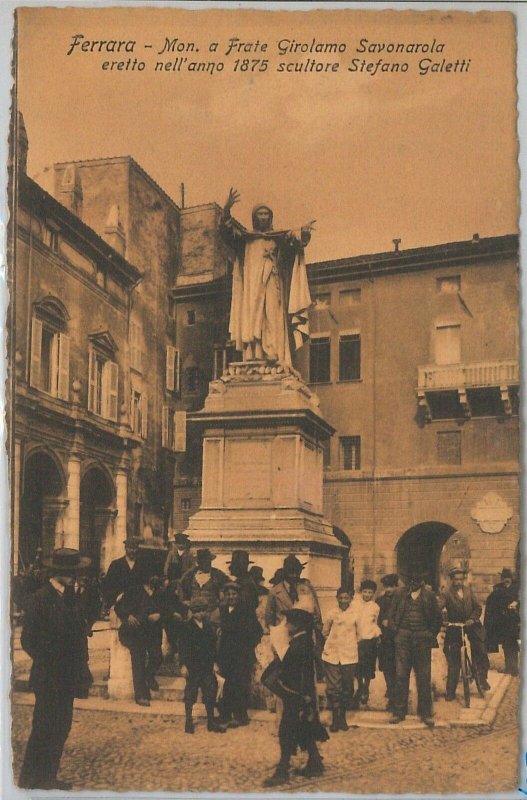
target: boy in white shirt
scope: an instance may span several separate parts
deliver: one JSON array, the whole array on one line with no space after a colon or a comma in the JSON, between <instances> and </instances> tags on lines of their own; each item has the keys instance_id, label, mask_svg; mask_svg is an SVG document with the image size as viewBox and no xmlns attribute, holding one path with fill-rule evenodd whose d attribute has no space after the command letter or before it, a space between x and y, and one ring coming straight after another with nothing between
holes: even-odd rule
<instances>
[{"instance_id":1,"label":"boy in white shirt","mask_svg":"<svg viewBox=\"0 0 527 800\"><path fill-rule=\"evenodd\" d=\"M354 694L354 684L358 660L358 619L356 611L351 602L351 593L344 588L339 588L337 595L338 607L329 612L323 627L323 635L326 640L322 655L326 684L326 693L329 705L332 709L332 722L330 732L345 731L349 729L346 720L346 709Z\"/></svg>"},{"instance_id":2,"label":"boy in white shirt","mask_svg":"<svg viewBox=\"0 0 527 800\"><path fill-rule=\"evenodd\" d=\"M367 705L369 697L369 683L375 676L375 671L377 656L377 644L381 631L377 623L380 608L373 598L377 588L376 582L369 580L363 580L360 585L360 595L354 599L353 604L358 617L358 634L359 638L358 651L358 695L361 704Z\"/></svg>"}]
</instances>

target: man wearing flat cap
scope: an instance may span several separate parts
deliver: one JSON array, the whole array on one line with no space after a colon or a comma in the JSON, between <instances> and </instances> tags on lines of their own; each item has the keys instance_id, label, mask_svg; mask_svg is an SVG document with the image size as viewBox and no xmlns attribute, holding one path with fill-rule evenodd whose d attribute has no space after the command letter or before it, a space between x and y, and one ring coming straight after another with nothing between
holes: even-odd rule
<instances>
[{"instance_id":1,"label":"man wearing flat cap","mask_svg":"<svg viewBox=\"0 0 527 800\"><path fill-rule=\"evenodd\" d=\"M30 685L35 694L35 702L32 727L18 783L23 789L70 789L71 785L58 779L57 775L64 746L71 729L74 697L87 697L92 678L88 666L88 653L86 623L79 610L74 591L76 575L90 565L90 559L80 555L79 551L71 548L61 548L54 551L51 558L42 561L50 570L51 576L44 586L29 598L26 605L21 642L23 648L33 660L30 677Z\"/></svg>"},{"instance_id":2,"label":"man wearing flat cap","mask_svg":"<svg viewBox=\"0 0 527 800\"><path fill-rule=\"evenodd\" d=\"M415 672L418 698L417 713L428 728L434 726L432 706L431 673L431 649L438 647L437 636L441 627L442 619L440 610L435 594L424 587L425 573L417 567L409 574L404 576L408 581L408 585L395 592L389 613L389 628L393 631L395 644L396 670L396 682L391 723L396 724L404 720L408 710L408 695L411 670Z\"/></svg>"},{"instance_id":3,"label":"man wearing flat cap","mask_svg":"<svg viewBox=\"0 0 527 800\"><path fill-rule=\"evenodd\" d=\"M208 604L208 613L210 614L218 608L221 597L223 585L227 582L228 578L221 570L212 567L212 561L217 557L207 548L200 548L196 554L197 562L196 566L187 571L183 576L180 583L180 596L182 601L188 604L195 597L206 597Z\"/></svg>"},{"instance_id":4,"label":"man wearing flat cap","mask_svg":"<svg viewBox=\"0 0 527 800\"><path fill-rule=\"evenodd\" d=\"M164 567L164 573L170 582L180 580L182 576L196 565L196 556L195 552L192 548L188 534L185 532L178 532L175 536L167 556Z\"/></svg>"},{"instance_id":5,"label":"man wearing flat cap","mask_svg":"<svg viewBox=\"0 0 527 800\"><path fill-rule=\"evenodd\" d=\"M520 626L519 587L510 568L503 568L500 582L494 585L493 589L486 602L484 624L487 635L487 644L488 652L498 652L500 643L502 645L505 661L505 673L517 677L519 673L519 648Z\"/></svg>"},{"instance_id":6,"label":"man wearing flat cap","mask_svg":"<svg viewBox=\"0 0 527 800\"><path fill-rule=\"evenodd\" d=\"M142 577L140 565L138 563L138 554L142 539L136 536L128 536L123 543L125 548L125 555L111 562L102 585L102 594L108 608L112 608L125 591L133 586L140 586L142 583Z\"/></svg>"},{"instance_id":7,"label":"man wearing flat cap","mask_svg":"<svg viewBox=\"0 0 527 800\"><path fill-rule=\"evenodd\" d=\"M484 691L490 689L487 679L489 664L485 643L485 630L480 620L482 608L476 599L470 586L465 585L466 570L458 566L450 569L448 573L451 583L450 587L441 595L440 606L444 611L446 617L447 625L444 644L444 650L448 665L448 669L446 685L446 701L454 700L459 679L461 664L461 652L462 638L460 628L448 623L463 623L470 643L473 665L478 674L480 685Z\"/></svg>"}]
</instances>

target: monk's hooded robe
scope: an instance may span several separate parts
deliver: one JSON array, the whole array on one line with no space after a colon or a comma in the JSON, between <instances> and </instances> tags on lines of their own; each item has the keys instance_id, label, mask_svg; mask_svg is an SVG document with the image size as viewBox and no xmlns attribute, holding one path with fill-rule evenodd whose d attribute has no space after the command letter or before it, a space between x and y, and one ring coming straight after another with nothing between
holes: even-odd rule
<instances>
[{"instance_id":1,"label":"monk's hooded robe","mask_svg":"<svg viewBox=\"0 0 527 800\"><path fill-rule=\"evenodd\" d=\"M246 347L250 344L255 348L260 344L265 359L292 367L289 330L296 350L308 337L308 310L311 300L304 257L304 248L310 240L310 231L275 231L271 228L265 231L247 231L229 215L222 218L220 229L225 240L234 251L235 259L233 267L232 292L229 332L237 350L245 354ZM258 205L253 210L252 215L254 228L257 210L267 206Z\"/></svg>"}]
</instances>

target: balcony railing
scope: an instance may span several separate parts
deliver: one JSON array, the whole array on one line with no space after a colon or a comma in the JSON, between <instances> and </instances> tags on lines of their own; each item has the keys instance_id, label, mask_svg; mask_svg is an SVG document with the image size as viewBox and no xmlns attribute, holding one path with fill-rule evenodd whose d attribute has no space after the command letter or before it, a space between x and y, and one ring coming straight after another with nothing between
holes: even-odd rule
<instances>
[{"instance_id":1,"label":"balcony railing","mask_svg":"<svg viewBox=\"0 0 527 800\"><path fill-rule=\"evenodd\" d=\"M511 360L490 361L453 365L430 365L418 367L418 390L425 391L436 391L465 388L477 388L511 386L519 384L519 361Z\"/></svg>"}]
</instances>

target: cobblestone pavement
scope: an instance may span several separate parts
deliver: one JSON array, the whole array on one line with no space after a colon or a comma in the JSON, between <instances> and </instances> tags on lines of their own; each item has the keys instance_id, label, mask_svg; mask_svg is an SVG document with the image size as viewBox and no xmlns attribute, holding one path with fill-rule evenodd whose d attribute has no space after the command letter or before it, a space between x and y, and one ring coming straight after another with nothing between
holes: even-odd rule
<instances>
[{"instance_id":1,"label":"cobblestone pavement","mask_svg":"<svg viewBox=\"0 0 527 800\"><path fill-rule=\"evenodd\" d=\"M62 760L61 779L73 782L75 790L152 791L220 791L235 792L262 791L262 781L272 770L278 758L278 743L272 723L254 722L248 727L229 731L224 735L208 733L201 719L193 736L183 734L183 718L78 710L74 711L74 723ZM493 728L466 728L426 730L387 730L355 729L334 735L322 747L326 768L324 776L310 781L294 776L284 790L303 792L394 793L480 793L485 796L491 793L517 791L518 753L518 680L513 680L501 704ZM32 707L14 704L13 709L13 746L15 769L17 775L30 728Z\"/></svg>"}]
</instances>

